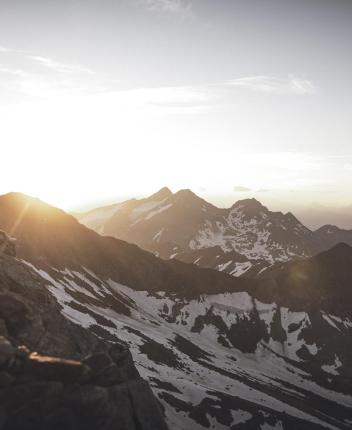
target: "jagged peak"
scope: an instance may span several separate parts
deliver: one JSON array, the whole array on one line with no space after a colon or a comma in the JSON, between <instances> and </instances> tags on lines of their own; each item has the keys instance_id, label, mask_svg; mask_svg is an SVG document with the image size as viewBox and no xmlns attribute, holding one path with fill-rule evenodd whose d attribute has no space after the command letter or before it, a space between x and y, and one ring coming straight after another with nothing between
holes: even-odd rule
<instances>
[{"instance_id":1,"label":"jagged peak","mask_svg":"<svg viewBox=\"0 0 352 430\"><path fill-rule=\"evenodd\" d=\"M178 191L175 194L175 195L180 196L188 196L192 197L201 198L195 194L192 190L188 189L182 189Z\"/></svg>"},{"instance_id":2,"label":"jagged peak","mask_svg":"<svg viewBox=\"0 0 352 430\"><path fill-rule=\"evenodd\" d=\"M212 205L189 189L181 189L174 194L174 198L178 201L194 203L200 205L204 205L208 207L212 207L214 205Z\"/></svg>"},{"instance_id":3,"label":"jagged peak","mask_svg":"<svg viewBox=\"0 0 352 430\"><path fill-rule=\"evenodd\" d=\"M335 225L330 224L326 224L317 229L316 232L325 232L327 233L332 232L336 232L341 230L340 228Z\"/></svg>"},{"instance_id":4,"label":"jagged peak","mask_svg":"<svg viewBox=\"0 0 352 430\"><path fill-rule=\"evenodd\" d=\"M160 199L164 199L169 197L173 195L172 191L167 187L163 187L158 191L150 196L148 199L156 200Z\"/></svg>"},{"instance_id":5,"label":"jagged peak","mask_svg":"<svg viewBox=\"0 0 352 430\"><path fill-rule=\"evenodd\" d=\"M232 208L243 207L254 210L267 210L267 209L261 202L254 198L249 198L245 199L239 200L233 204Z\"/></svg>"},{"instance_id":6,"label":"jagged peak","mask_svg":"<svg viewBox=\"0 0 352 430\"><path fill-rule=\"evenodd\" d=\"M287 212L284 216L287 221L291 221L299 224L302 224L295 215L291 212Z\"/></svg>"}]
</instances>

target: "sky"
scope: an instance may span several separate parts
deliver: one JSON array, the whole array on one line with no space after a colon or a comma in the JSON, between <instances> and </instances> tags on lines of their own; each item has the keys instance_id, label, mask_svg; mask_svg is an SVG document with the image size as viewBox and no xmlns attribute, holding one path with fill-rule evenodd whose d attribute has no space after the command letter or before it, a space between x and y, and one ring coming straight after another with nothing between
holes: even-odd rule
<instances>
[{"instance_id":1,"label":"sky","mask_svg":"<svg viewBox=\"0 0 352 430\"><path fill-rule=\"evenodd\" d=\"M297 212L311 225L318 225L324 212L327 220L352 228L352 54L352 2L347 0L22 0L0 0L0 144L2 159L0 174L0 192L21 191L68 210L78 210L128 198L149 195L165 185L174 190L188 188L219 206L227 206L242 198L255 197L272 209ZM336 214L340 209L345 214L342 222Z\"/></svg>"}]
</instances>

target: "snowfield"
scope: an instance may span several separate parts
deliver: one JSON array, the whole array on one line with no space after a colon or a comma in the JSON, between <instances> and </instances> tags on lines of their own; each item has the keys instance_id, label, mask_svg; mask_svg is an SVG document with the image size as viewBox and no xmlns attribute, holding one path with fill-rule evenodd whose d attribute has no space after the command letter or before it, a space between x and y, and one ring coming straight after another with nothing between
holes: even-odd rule
<instances>
[{"instance_id":1,"label":"snowfield","mask_svg":"<svg viewBox=\"0 0 352 430\"><path fill-rule=\"evenodd\" d=\"M250 429L316 429L351 429L352 405L352 394L337 389L344 358L342 354L330 351L323 334L312 341L309 335L312 329L319 332L325 323L337 336L352 336L351 322L338 316L322 314L312 320L309 314L279 307L274 303L262 303L245 292L207 295L190 300L163 292L152 294L135 290L110 280L103 280L89 270L41 270L28 263L46 282L48 287L62 309L62 314L71 321L93 331L99 326L99 336L127 343L131 350L137 367L144 378L148 380L164 407L170 430L219 429L236 429L245 424ZM320 361L317 370L311 367L312 360Z\"/></svg>"}]
</instances>

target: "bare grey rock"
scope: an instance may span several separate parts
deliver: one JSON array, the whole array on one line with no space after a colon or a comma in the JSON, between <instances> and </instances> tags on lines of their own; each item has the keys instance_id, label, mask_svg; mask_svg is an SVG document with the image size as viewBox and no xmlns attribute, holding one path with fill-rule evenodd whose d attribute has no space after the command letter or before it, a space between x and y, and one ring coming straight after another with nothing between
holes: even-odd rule
<instances>
[{"instance_id":1,"label":"bare grey rock","mask_svg":"<svg viewBox=\"0 0 352 430\"><path fill-rule=\"evenodd\" d=\"M15 349L9 341L4 337L0 337L0 367L2 367L9 362L10 362L13 357L14 357Z\"/></svg>"},{"instance_id":2,"label":"bare grey rock","mask_svg":"<svg viewBox=\"0 0 352 430\"><path fill-rule=\"evenodd\" d=\"M98 352L100 353L93 354L88 356L82 360L82 362L91 368L95 375L99 374L114 364L111 358L108 354L103 352Z\"/></svg>"},{"instance_id":3,"label":"bare grey rock","mask_svg":"<svg viewBox=\"0 0 352 430\"><path fill-rule=\"evenodd\" d=\"M45 356L32 352L28 357L24 355L20 358L24 364L20 372L13 372L11 365L7 366L6 371L0 372L0 401L2 407L0 411L0 429L2 416L6 422L6 430L68 429L77 430L167 430L162 411L159 403L154 396L147 382L139 377L128 380L123 368L119 369L107 353L102 353L91 355L84 362ZM2 339L1 345L12 346L6 339ZM119 375L117 379L112 369ZM11 347L13 356L15 348ZM88 362L92 367L88 368Z\"/></svg>"}]
</instances>

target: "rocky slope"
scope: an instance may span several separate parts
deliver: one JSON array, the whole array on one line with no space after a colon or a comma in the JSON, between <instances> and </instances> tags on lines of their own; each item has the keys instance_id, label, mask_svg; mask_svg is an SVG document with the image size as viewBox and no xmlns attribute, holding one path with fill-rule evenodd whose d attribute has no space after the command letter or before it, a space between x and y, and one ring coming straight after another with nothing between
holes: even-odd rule
<instances>
[{"instance_id":1,"label":"rocky slope","mask_svg":"<svg viewBox=\"0 0 352 430\"><path fill-rule=\"evenodd\" d=\"M4 237L3 243L7 243L0 254L0 428L6 430L68 429L73 430L87 429L153 430L157 429L166 430L166 426L160 405L153 395L147 382L140 377L126 344L119 342L117 338L105 340L93 333L99 333L99 326L88 331L79 324L72 322L61 314L62 308L47 287L47 281L28 264L14 257L14 249L6 236L2 236L0 231L0 236ZM51 357L29 352L28 347L43 354L51 354Z\"/></svg>"},{"instance_id":2,"label":"rocky slope","mask_svg":"<svg viewBox=\"0 0 352 430\"><path fill-rule=\"evenodd\" d=\"M151 252L165 259L172 258L225 272L235 276L253 276L275 262L310 256L327 247L323 235L315 234L301 223L290 213L273 212L254 199L240 200L229 209L220 209L208 203L188 190L182 190L174 194L165 187L157 193L145 199L127 201L123 203L96 209L88 213L77 216L80 222L101 234L112 236L134 243Z\"/></svg>"},{"instance_id":3,"label":"rocky slope","mask_svg":"<svg viewBox=\"0 0 352 430\"><path fill-rule=\"evenodd\" d=\"M65 330L81 330L86 333L73 342L71 336L64 337L68 347L75 351L75 342L83 342L79 349L85 348L85 336L98 336L102 343L111 342L128 345L139 372L151 385L155 395L162 402L170 429L194 430L207 428L224 429L350 429L352 424L351 368L352 364L351 266L352 249L346 245L340 245L309 260L283 263L281 268L271 268L271 274L258 281L235 278L219 272L202 269L173 260L164 261L134 246L112 238L102 237L81 225L63 212L39 202L17 194L0 197L0 227L17 239L19 258L6 257L27 272L48 296L43 300L53 304L52 313L58 321L65 321ZM22 334L21 344L32 336Z\"/></svg>"}]
</instances>

